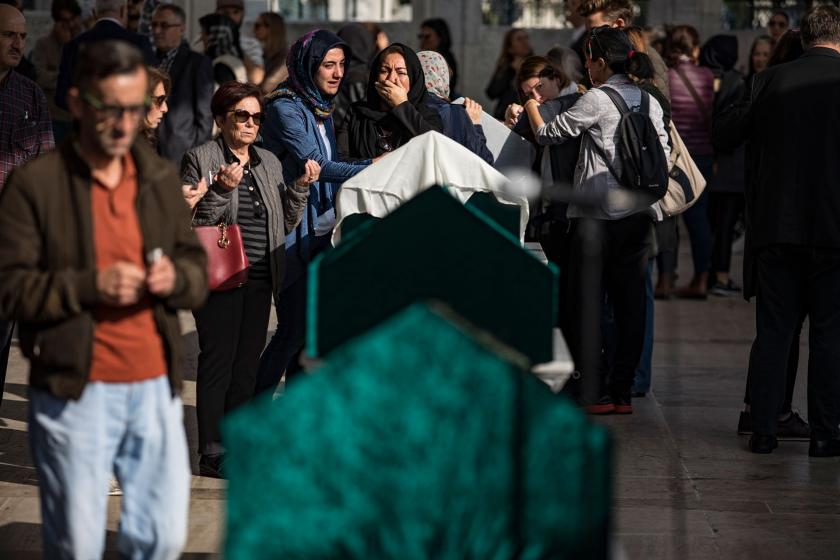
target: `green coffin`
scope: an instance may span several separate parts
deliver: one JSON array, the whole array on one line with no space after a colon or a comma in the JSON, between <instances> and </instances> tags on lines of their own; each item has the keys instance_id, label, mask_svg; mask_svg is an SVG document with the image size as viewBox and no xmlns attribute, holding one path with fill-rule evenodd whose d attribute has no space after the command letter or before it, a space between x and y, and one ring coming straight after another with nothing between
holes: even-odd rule
<instances>
[{"instance_id":1,"label":"green coffin","mask_svg":"<svg viewBox=\"0 0 840 560\"><path fill-rule=\"evenodd\" d=\"M382 220L371 220L357 227L354 234L314 261L310 268L307 337L307 354L322 357L351 338L359 335L417 300L436 299L444 302L465 318L523 354L534 364L552 360L552 329L555 324L557 271L540 262L521 247L515 237L474 207L463 205L438 186L418 195Z\"/></svg>"},{"instance_id":2,"label":"green coffin","mask_svg":"<svg viewBox=\"0 0 840 560\"><path fill-rule=\"evenodd\" d=\"M452 316L418 303L330 354L323 368L297 381L280 400L263 398L238 410L223 424L228 482L227 559L429 559L442 560L530 558L575 559L606 558L610 499L610 442L604 428L590 424L583 413L522 369L523 358Z\"/></svg>"}]
</instances>

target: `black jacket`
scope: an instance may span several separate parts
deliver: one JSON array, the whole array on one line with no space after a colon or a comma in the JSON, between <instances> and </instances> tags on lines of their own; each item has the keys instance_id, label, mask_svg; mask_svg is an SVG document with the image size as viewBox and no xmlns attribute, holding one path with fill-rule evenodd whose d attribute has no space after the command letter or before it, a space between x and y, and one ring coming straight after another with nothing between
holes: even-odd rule
<instances>
[{"instance_id":1,"label":"black jacket","mask_svg":"<svg viewBox=\"0 0 840 560\"><path fill-rule=\"evenodd\" d=\"M66 96L72 81L74 67L80 45L87 43L109 40L122 40L130 43L140 49L149 65L156 66L156 60L150 39L126 29L114 21L105 19L99 21L89 30L82 33L63 46L55 97L56 104L61 108L67 110Z\"/></svg>"},{"instance_id":2,"label":"black jacket","mask_svg":"<svg viewBox=\"0 0 840 560\"><path fill-rule=\"evenodd\" d=\"M732 149L746 139L750 143L746 197L749 243L752 250L777 244L840 249L840 157L840 103L840 53L828 48L811 48L795 61L770 68L755 76L751 96L716 119L714 133L716 146Z\"/></svg>"},{"instance_id":3,"label":"black jacket","mask_svg":"<svg viewBox=\"0 0 840 560\"><path fill-rule=\"evenodd\" d=\"M210 105L214 91L213 68L212 62L207 56L191 50L184 42L180 47L170 70L172 89L167 100L168 110L158 128L158 151L164 157L174 162L176 166L180 166L184 154L189 150L210 140L212 134L213 122Z\"/></svg>"}]
</instances>

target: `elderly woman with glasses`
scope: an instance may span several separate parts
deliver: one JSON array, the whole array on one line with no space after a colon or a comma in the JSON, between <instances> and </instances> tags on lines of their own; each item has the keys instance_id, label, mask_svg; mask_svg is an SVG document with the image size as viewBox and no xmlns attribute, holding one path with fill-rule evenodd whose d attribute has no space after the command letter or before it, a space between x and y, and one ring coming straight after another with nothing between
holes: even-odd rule
<instances>
[{"instance_id":1,"label":"elderly woman with glasses","mask_svg":"<svg viewBox=\"0 0 840 560\"><path fill-rule=\"evenodd\" d=\"M220 223L238 224L249 263L248 280L243 286L230 290L212 292L204 308L195 313L199 344L197 387L197 408L199 436L200 472L203 476L221 477L223 452L219 424L223 415L252 398L260 354L265 343L272 297L277 298L283 283L286 235L295 229L305 210L311 184L319 179L320 167L315 161L305 161L300 178L285 185L282 164L270 151L253 146L264 118L262 94L257 85L229 82L222 85L211 100L211 112L221 132L218 138L187 152L182 163L182 183L196 186L202 181L208 181L208 190L195 207L194 225L214 226Z\"/></svg>"}]
</instances>

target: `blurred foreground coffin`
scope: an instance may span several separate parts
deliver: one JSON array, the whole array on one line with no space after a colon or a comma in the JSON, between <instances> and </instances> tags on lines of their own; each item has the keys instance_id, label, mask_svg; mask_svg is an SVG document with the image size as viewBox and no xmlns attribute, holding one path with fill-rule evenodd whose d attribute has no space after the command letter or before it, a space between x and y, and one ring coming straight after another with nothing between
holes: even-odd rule
<instances>
[{"instance_id":1,"label":"blurred foreground coffin","mask_svg":"<svg viewBox=\"0 0 840 560\"><path fill-rule=\"evenodd\" d=\"M343 184L337 196L336 207L337 222L332 239L334 245L338 244L342 237L343 222L349 216L364 214L377 218L383 218L419 193L435 185L445 185L452 196L465 205L476 193L491 194L499 203L518 209L518 226L515 236L522 241L528 220L528 201L522 194L512 194L510 180L458 143L436 132L429 132L415 138Z\"/></svg>"},{"instance_id":2,"label":"blurred foreground coffin","mask_svg":"<svg viewBox=\"0 0 840 560\"><path fill-rule=\"evenodd\" d=\"M224 426L228 482L227 559L431 559L440 560L532 558L573 559L605 558L610 500L610 444L604 428L590 424L583 413L521 369L522 357L445 311L418 303L330 354L323 368L295 383L278 402L264 397L232 414Z\"/></svg>"},{"instance_id":3,"label":"blurred foreground coffin","mask_svg":"<svg viewBox=\"0 0 840 560\"><path fill-rule=\"evenodd\" d=\"M554 329L557 292L556 269L543 263L521 247L515 238L481 212L463 205L447 191L436 186L419 194L383 219L362 225L343 242L314 261L310 268L307 337L307 355L321 358L351 338L362 334L400 310L417 301L432 299L443 301L457 313L525 356L531 365L549 362L554 358Z\"/></svg>"}]
</instances>

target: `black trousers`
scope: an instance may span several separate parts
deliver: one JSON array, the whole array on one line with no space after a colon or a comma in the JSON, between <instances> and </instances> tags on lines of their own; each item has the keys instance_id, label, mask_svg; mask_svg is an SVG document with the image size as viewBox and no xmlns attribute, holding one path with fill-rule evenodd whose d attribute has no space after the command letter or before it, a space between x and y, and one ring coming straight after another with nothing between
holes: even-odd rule
<instances>
[{"instance_id":1,"label":"black trousers","mask_svg":"<svg viewBox=\"0 0 840 560\"><path fill-rule=\"evenodd\" d=\"M735 226L744 208L745 201L743 193L731 193L711 192L709 200L709 218L712 230L713 241L711 263L711 272L729 272L731 264L732 247Z\"/></svg>"},{"instance_id":2,"label":"black trousers","mask_svg":"<svg viewBox=\"0 0 840 560\"><path fill-rule=\"evenodd\" d=\"M199 440L199 454L218 454L224 451L221 440L220 421L225 414L253 398L260 355L265 345L272 298L272 288L269 281L249 281L245 286L229 291L211 293L205 306L194 314L196 321L200 351L198 361L197 384L197 409Z\"/></svg>"},{"instance_id":3,"label":"black trousers","mask_svg":"<svg viewBox=\"0 0 840 560\"><path fill-rule=\"evenodd\" d=\"M810 319L808 381L808 414L812 435L821 439L837 437L840 420L840 374L837 370L840 356L840 250L778 245L761 249L756 254L755 263L757 275L756 312L756 337L750 354L749 377L753 431L758 434L774 435L785 396L789 352L802 315L806 312Z\"/></svg>"},{"instance_id":4,"label":"black trousers","mask_svg":"<svg viewBox=\"0 0 840 560\"><path fill-rule=\"evenodd\" d=\"M615 346L611 367L601 360L596 371L580 370L583 377L598 376L601 393L623 394L630 391L643 348L646 319L646 303L645 278L652 245L652 222L649 216L641 213L619 220L597 220L600 231L590 247L579 220L573 220L569 272L567 276L567 310L571 315L568 329L564 332L576 363L580 366L586 362L583 358L585 339L600 334L585 332L584 324L595 325L600 330L604 292L612 305L615 324ZM598 254L595 284L600 279L601 285L594 286L583 281L580 273L586 265L585 260L593 253ZM597 308L589 309L581 305L581 301L599 301ZM594 297L585 296L585 290L596 290Z\"/></svg>"},{"instance_id":5,"label":"black trousers","mask_svg":"<svg viewBox=\"0 0 840 560\"><path fill-rule=\"evenodd\" d=\"M677 219L676 217L671 217L655 223L654 228L657 245L657 250L656 261L659 274L676 272L678 265L679 237Z\"/></svg>"},{"instance_id":6,"label":"black trousers","mask_svg":"<svg viewBox=\"0 0 840 560\"><path fill-rule=\"evenodd\" d=\"M803 314L800 318L798 325L794 333L788 355L786 379L785 396L782 407L780 411L780 415L788 413L792 411L792 403L799 363L800 347L800 340L801 332L805 319L807 315ZM748 375L745 392L744 403L750 406L750 381Z\"/></svg>"}]
</instances>

